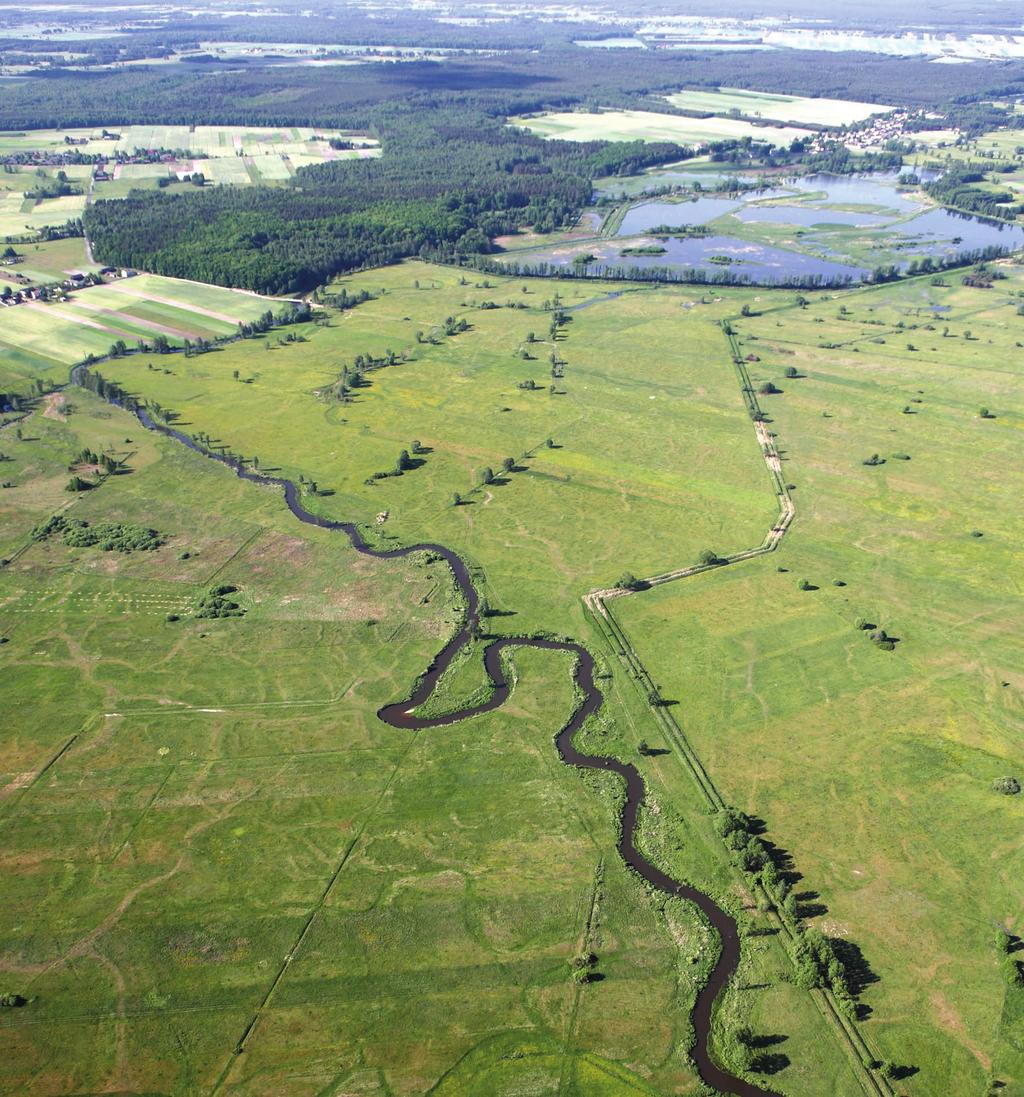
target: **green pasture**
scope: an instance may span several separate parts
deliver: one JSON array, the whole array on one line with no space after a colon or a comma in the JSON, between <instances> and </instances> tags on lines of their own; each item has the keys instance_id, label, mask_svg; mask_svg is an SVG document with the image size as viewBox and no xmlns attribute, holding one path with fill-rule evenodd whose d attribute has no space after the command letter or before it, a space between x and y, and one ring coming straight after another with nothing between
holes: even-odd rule
<instances>
[{"instance_id":1,"label":"green pasture","mask_svg":"<svg viewBox=\"0 0 1024 1097\"><path fill-rule=\"evenodd\" d=\"M1014 1093L1024 1086L1020 992L1007 988L998 968L992 933L998 925L1019 933L1024 859L1020 830L1023 805L992 790L993 778L1024 772L1021 565L1019 497L1024 486L1020 352L1024 323L1016 311L1024 281L1018 268L1004 265L1009 278L988 290L914 282L822 298L806 309L763 307L763 315L735 321L754 385L770 379L783 394L761 398L783 454L783 475L793 483L798 517L780 552L613 603L616 613L728 800L766 820L769 837L790 852L815 925L856 942L876 979L862 995L872 1012L864 1028L891 1061L918 1070L905 1084L907 1093L981 1092L992 1078ZM855 625L861 617L899 638L894 651L882 651ZM862 462L876 452L886 463L871 467Z\"/></svg>"},{"instance_id":2,"label":"green pasture","mask_svg":"<svg viewBox=\"0 0 1024 1097\"><path fill-rule=\"evenodd\" d=\"M889 113L895 108L879 104L824 98L815 98L751 91L743 89L722 87L717 89L687 89L666 97L671 104L682 109L711 112L720 115L733 113L745 116L799 124L813 124L829 127L840 127L864 120L873 115Z\"/></svg>"},{"instance_id":3,"label":"green pasture","mask_svg":"<svg viewBox=\"0 0 1024 1097\"><path fill-rule=\"evenodd\" d=\"M0 624L14 720L0 732L0 817L3 827L0 983L28 1003L3 1012L4 1092L133 1091L306 1093L349 1084L376 1094L460 1093L488 1078L487 1094L521 1093L520 1055L548 1081L569 1078L586 1095L698 1091L686 1058L690 1007L713 943L690 910L676 903L654 905L616 855L613 787L558 764L551 738L574 705L567 657L530 652L513 655L516 695L500 712L429 734L397 732L376 720L377 707L402 695L459 618L446 569L424 557L378 564L354 554L343 537L296 524L276 493L241 483L227 470L143 431L132 417L73 389L45 416L41 406L22 424L22 438L0 430L10 488L0 494L5 567L0 573ZM167 538L155 552L127 555L29 541L31 527L64 508L73 518L150 524ZM84 495L66 495L67 462L84 446L117 455L129 470ZM191 620L187 607L213 582L237 584L243 619ZM594 952L601 979L581 987L571 980L568 961L584 949Z\"/></svg>"},{"instance_id":4,"label":"green pasture","mask_svg":"<svg viewBox=\"0 0 1024 1097\"><path fill-rule=\"evenodd\" d=\"M756 125L738 118L711 117L702 119L638 110L607 110L598 112L555 112L510 119L510 124L526 128L543 137L582 141L602 140L617 141L673 141L682 144L697 144L726 139L749 137L779 145L789 145L794 139L808 136L808 130L787 126Z\"/></svg>"},{"instance_id":5,"label":"green pasture","mask_svg":"<svg viewBox=\"0 0 1024 1097\"><path fill-rule=\"evenodd\" d=\"M795 978L782 943L724 849L675 743L663 739L646 694L581 610L580 595L627 572L648 575L759 544L778 513L720 322L731 319L754 386L770 380L782 393L762 397L798 514L779 552L609 603L725 799L766 822L766 835L791 861L802 916L861 949L863 1035L906 1075L893 1092L926 1095L1021 1087L1024 1002L1000 980L994 928L1020 932L1021 804L992 790L993 777L1021 773L1020 438L1021 269L983 290L925 279L841 293L729 290L480 276L414 261L353 276L331 288L375 295L361 306L194 357L136 355L100 364L102 375L171 411L176 426L317 487L305 504L328 516L361 521L380 545L441 541L466 557L491 610L487 632L572 634L595 650L606 705L583 731L584 748L638 763L649 786L638 840L654 862L715 896L745 931L741 970L716 1014L715 1054L736 1070L736 1026L750 1025L779 1073L749 1076L793 1097L862 1094L863 1069ZM690 907L652 901L617 859L614 782L559 766L550 740L573 706L568 658L527 651L512 656L510 702L496 713L417 736L384 727L372 713L403 694L459 619L446 572L425 558L374 564L329 533L296 524L275 491L248 485L74 388L0 431L8 489L0 493L0 619L19 721L0 742L3 873L11 897L0 913L0 976L31 1002L0 1017L10 1035L12 1084L37 1091L332 1092L474 1094L699 1092L686 1060L690 1007L716 946ZM174 324L179 309L226 315L247 295L147 276L102 289L102 309L135 295L123 322ZM144 523L168 535L164 548L129 556L28 541L27 530L65 505L71 517ZM84 445L122 455L130 471L80 496L64 492L69 458ZM481 694L479 644L453 667L427 711L449 712ZM238 585L242 619L192 620L188 607L215 581ZM342 402L333 392L344 366L395 352ZM568 978L567 959L589 946L603 978L581 988ZM4 387L26 390L34 365L23 350L2 359ZM367 483L417 440L416 468ZM854 622L883 626L899 642L884 652ZM549 328L556 293L568 318L553 340ZM445 335L448 316L469 329Z\"/></svg>"},{"instance_id":6,"label":"green pasture","mask_svg":"<svg viewBox=\"0 0 1024 1097\"><path fill-rule=\"evenodd\" d=\"M581 595L596 586L609 586L626 570L647 574L695 557L705 543L741 545L761 538L774 505L754 440L729 373L712 367L728 351L717 322L739 297L726 295L705 306L688 287L635 288L478 276L461 287L457 271L412 262L345 280L347 290L379 293L377 299L305 331L306 342L282 346L279 335L232 345L213 354L169 362L170 372L148 370L145 355L103 364L104 375L180 414L187 430L207 432L237 452L312 480L329 493L313 500L323 513L368 522L387 510L382 536L406 542L437 538L463 552L482 572L493 607L515 614L499 621L515 632L540 628L578 632ZM408 360L370 373L347 405L322 394L361 354L382 355L389 349ZM554 343L543 304L558 292L568 307L590 300L597 303L573 313ZM389 470L415 438L428 451L406 475L365 483L375 472ZM449 338L440 333L447 315L466 319L471 330ZM552 381L551 353L564 362L564 376ZM498 482L481 487L477 473L489 466ZM498 476L505 457L513 459L516 471ZM454 492L467 500L453 507ZM614 301L600 298L625 289ZM533 380L534 392L517 387Z\"/></svg>"},{"instance_id":7,"label":"green pasture","mask_svg":"<svg viewBox=\"0 0 1024 1097\"><path fill-rule=\"evenodd\" d=\"M24 275L31 283L46 283L65 279L69 273L98 271L99 265L89 263L86 255L84 238L80 237L70 237L52 241L40 241L14 245L16 252L23 258L21 263L8 267L0 267L0 290L7 283L16 284L13 274Z\"/></svg>"}]
</instances>

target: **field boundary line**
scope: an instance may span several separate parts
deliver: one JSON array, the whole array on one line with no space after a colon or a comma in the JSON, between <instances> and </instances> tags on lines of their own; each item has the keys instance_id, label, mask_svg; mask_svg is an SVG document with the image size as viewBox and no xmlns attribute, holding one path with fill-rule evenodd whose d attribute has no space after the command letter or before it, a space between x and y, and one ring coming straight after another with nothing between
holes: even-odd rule
<instances>
[{"instance_id":1,"label":"field boundary line","mask_svg":"<svg viewBox=\"0 0 1024 1097\"><path fill-rule=\"evenodd\" d=\"M391 787L408 755L419 740L419 731L412 734L405 749L396 762L387 780L365 814L356 832L345 847L338 863L306 918L294 943L285 955L269 987L229 1055L228 1060L210 1092L211 1097L215 1097L226 1080L237 1057L246 1051L246 1043L255 1031L263 1015L320 913L345 867L351 855Z\"/></svg>"}]
</instances>

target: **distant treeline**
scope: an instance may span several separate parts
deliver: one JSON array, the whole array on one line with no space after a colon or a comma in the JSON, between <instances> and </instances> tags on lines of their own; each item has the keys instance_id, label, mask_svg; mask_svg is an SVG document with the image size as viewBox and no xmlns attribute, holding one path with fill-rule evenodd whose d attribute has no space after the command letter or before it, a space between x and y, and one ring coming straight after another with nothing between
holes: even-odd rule
<instances>
[{"instance_id":1,"label":"distant treeline","mask_svg":"<svg viewBox=\"0 0 1024 1097\"><path fill-rule=\"evenodd\" d=\"M544 261L532 263L500 262L481 256L439 255L431 257L439 261L456 263L482 272L517 277L547 277L563 279L596 279L618 281L674 283L720 286L743 286L761 284L794 289L822 289L847 287L857 281L852 274L797 274L779 277L768 283L760 282L748 273L722 266L712 270L667 265L577 264L562 266Z\"/></svg>"},{"instance_id":2,"label":"distant treeline","mask_svg":"<svg viewBox=\"0 0 1024 1097\"><path fill-rule=\"evenodd\" d=\"M1024 64L943 66L859 55L799 53L798 60L778 54L706 55L651 51L640 66L632 51L595 52L568 47L528 54L317 69L281 67L224 72L187 72L166 68L37 76L5 88L4 125L9 128L150 124L323 125L371 134L382 141L382 158L331 162L300 169L288 185L270 188L205 187L181 196L139 190L126 200L98 202L86 209L84 224L99 261L278 294L306 291L334 275L430 251L486 252L493 237L527 224L544 233L570 223L591 197L591 180L685 158L689 150L672 144L547 141L505 126L508 117L552 107L612 105L651 108L653 95L687 84L723 84L931 105L956 93L979 96L990 80L1003 86L1017 82L1024 94ZM716 145L715 158L738 165L771 154L773 163L793 162L805 152L801 147L770 153L755 142ZM812 160L810 166L830 170L852 170L849 154L838 147ZM896 166L899 153L893 150L864 166Z\"/></svg>"},{"instance_id":3,"label":"distant treeline","mask_svg":"<svg viewBox=\"0 0 1024 1097\"><path fill-rule=\"evenodd\" d=\"M455 94L486 107L489 113L513 115L553 107L579 105L652 106L651 96L690 86L716 87L721 84L774 92L837 97L931 109L953 106L965 113L987 98L1024 94L1024 62L983 62L941 67L922 59L889 58L859 53L792 52L709 52L605 50L559 47L487 57L458 56L444 62L375 63L324 69L295 66L255 67L220 72L160 67L88 72L58 70L5 86L4 125L6 129L45 128L140 123L173 124L320 125L358 129L372 121L371 110L390 100L396 107L421 105L428 109L440 97Z\"/></svg>"},{"instance_id":4,"label":"distant treeline","mask_svg":"<svg viewBox=\"0 0 1024 1097\"><path fill-rule=\"evenodd\" d=\"M545 277L657 282L723 286L767 285L797 289L826 289L847 287L859 280L851 273L822 274L792 274L764 283L743 271L724 266L715 270L659 265L616 265L593 263L562 266L544 261L529 263L496 260L483 256L439 254L430 257L438 261L471 267L482 272L517 277ZM995 245L966 250L949 257L928 257L912 260L905 269L890 265L876 267L863 281L874 283L894 281L900 278L934 273L993 260L1010 254L1011 248Z\"/></svg>"}]
</instances>

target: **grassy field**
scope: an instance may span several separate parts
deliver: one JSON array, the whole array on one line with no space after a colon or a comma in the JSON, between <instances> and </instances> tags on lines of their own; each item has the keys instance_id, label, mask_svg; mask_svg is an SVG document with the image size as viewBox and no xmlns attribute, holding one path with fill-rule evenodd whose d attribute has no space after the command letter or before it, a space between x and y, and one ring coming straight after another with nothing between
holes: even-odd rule
<instances>
[{"instance_id":1,"label":"grassy field","mask_svg":"<svg viewBox=\"0 0 1024 1097\"><path fill-rule=\"evenodd\" d=\"M5 308L0 329L0 377L15 378L26 371L53 381L66 379L67 367L83 360L88 354L105 355L118 338L133 346L139 339L149 341L162 333L172 345L181 346L185 339L213 339L234 334L240 321L251 321L280 303L253 294L148 274L73 291L68 302L48 303L36 302ZM32 273L36 245L23 245L25 263L9 269ZM51 268L73 252L70 246L47 254L47 263Z\"/></svg>"},{"instance_id":2,"label":"grassy field","mask_svg":"<svg viewBox=\"0 0 1024 1097\"><path fill-rule=\"evenodd\" d=\"M558 766L550 739L574 704L566 659L532 652L514 657L515 695L500 712L425 734L398 733L373 718L378 705L402 695L457 619L447 574L424 558L380 565L356 556L343 538L294 523L276 494L241 483L226 470L142 430L130 416L74 389L2 431L7 489L0 496L0 627L18 721L0 733L0 814L4 828L0 983L29 1002L0 1016L6 1055L1 1091L59 1094L74 1090L310 1094L339 1088L372 1094L520 1094L527 1077L537 1091L594 1094L697 1093L686 1059L690 1006L712 944L690 910L673 902L653 904L615 853L614 787ZM769 991L744 995L744 1009L777 1031L772 1009L783 1008L793 1024L794 1092L852 1092L842 1059L822 1050L813 1006L784 981L785 958L772 943L747 955L742 978ZM132 556L30 540L27 531L57 511L86 522L137 522L161 531L164 546ZM716 852L709 820L683 794L673 805L687 829L686 872L743 905L731 871ZM628 682L608 681L608 711L587 732L593 748L612 747L644 712ZM117 455L129 470L81 496L64 493L68 460L84 446ZM244 618L192 620L188 610L213 582L237 585ZM582 988L569 979L568 960L583 948L596 953L600 979ZM298 382L295 360L312 341L269 356ZM657 757L650 776L655 788L674 760ZM413 263L397 277L433 274ZM676 833L665 857L680 857Z\"/></svg>"},{"instance_id":3,"label":"grassy field","mask_svg":"<svg viewBox=\"0 0 1024 1097\"><path fill-rule=\"evenodd\" d=\"M770 119L774 121L801 124L809 123L829 127L839 127L863 120L875 114L890 113L895 108L879 104L823 98L815 98L769 93L722 87L717 89L687 89L665 97L675 106L686 110L707 111L719 115L737 113L744 116Z\"/></svg>"},{"instance_id":4,"label":"grassy field","mask_svg":"<svg viewBox=\"0 0 1024 1097\"><path fill-rule=\"evenodd\" d=\"M679 701L684 728L731 801L767 820L770 837L790 851L819 926L858 943L878 982L869 989L870 1030L888 1058L918 1071L903 1084L909 1094L981 1092L990 1078L1006 1083L1005 1093L1024 1093L1024 992L1008 989L997 967L994 928L1021 932L1022 803L993 791L993 778L1024 772L1022 678L1019 498L1024 482L1018 442L1024 422L1019 363L1024 321L1015 312L1024 281L1018 268L1006 267L1011 278L989 290L912 283L825 299L805 310L765 308L763 316L736 321L755 385L771 379L784 393L763 399L784 452L784 475L795 483L797 523L778 554L614 603L615 611L666 695ZM854 624L864 617L899 639L893 652L879 650ZM862 465L875 452L885 465ZM996 418L978 417L984 404Z\"/></svg>"},{"instance_id":5,"label":"grassy field","mask_svg":"<svg viewBox=\"0 0 1024 1097\"><path fill-rule=\"evenodd\" d=\"M99 271L99 264L89 263L86 253L85 242L82 237L71 237L58 240L33 242L15 245L15 249L22 258L22 262L11 267L0 267L0 292L7 283L16 289L19 281L13 275L22 275L32 284L49 283L66 278L69 274L77 272L85 273Z\"/></svg>"},{"instance_id":6,"label":"grassy field","mask_svg":"<svg viewBox=\"0 0 1024 1097\"><path fill-rule=\"evenodd\" d=\"M178 412L191 428L213 434L236 451L313 479L333 493L317 501L324 513L367 521L387 510L386 533L403 541L440 538L481 568L494 608L516 613L507 622L511 631L577 631L581 624L580 596L593 587L614 582L623 571L646 572L671 566L681 556L694 557L706 543L758 538L773 514L755 447L730 375L708 370L707 357L720 351L719 319L739 298L726 295L706 305L687 287L629 290L613 300L599 300L628 287L482 277L462 286L458 272L413 262L345 280L347 290L369 289L377 299L306 333L308 342L265 349L262 340L237 344L201 358L174 361L171 373L149 371L144 356L103 365L104 374ZM369 373L348 404L321 395L360 354L383 356L389 349L409 360ZM407 475L365 483L375 472L388 470L416 438L428 451ZM565 306L598 302L574 313L552 342L544 302L558 292ZM498 473L506 456L518 469L481 488L477 473L486 466ZM449 338L439 334L448 315L467 320L471 330ZM625 542L606 538L603 522L643 532ZM565 514L601 514L602 522L564 525ZM552 353L565 364L552 382ZM455 492L467 498L464 506L451 505Z\"/></svg>"},{"instance_id":7,"label":"grassy field","mask_svg":"<svg viewBox=\"0 0 1024 1097\"><path fill-rule=\"evenodd\" d=\"M651 141L669 141L694 145L726 139L739 139L749 137L779 145L788 145L795 139L808 136L808 130L787 126L755 125L742 119L714 117L702 119L638 110L609 110L598 112L554 112L533 116L509 119L511 124L523 127L544 137L581 141L603 140L616 141L646 140Z\"/></svg>"},{"instance_id":8,"label":"grassy field","mask_svg":"<svg viewBox=\"0 0 1024 1097\"><path fill-rule=\"evenodd\" d=\"M716 1053L737 1071L735 1028L749 1024L769 1054L772 1088L793 1097L862 1094L863 1072L795 978L780 937L727 856L678 747L652 718L649 698L582 611L579 595L628 571L644 576L761 543L778 511L720 322L732 317L754 385L771 380L784 392L764 397L799 514L780 552L611 603L659 689L727 799L764 821L782 859L791 856L802 917L862 949L864 1035L906 1075L892 1093L979 1092L990 1078L1021 1091L1024 1002L1000 981L994 927L1020 931L1020 804L991 790L993 777L1022 773L1019 570L1020 433L1018 267L988 290L918 281L848 293L743 292L485 277L413 261L344 280L374 299L315 323L188 358L135 356L101 364L102 375L177 413L176 423L292 477L317 481L308 507L365 523L380 544L440 540L467 558L491 610L490 633L554 632L583 638L597 654L606 705L583 733L585 748L633 760L649 782L639 835L650 857L731 909L745 933L741 971L716 1015ZM573 704L565 657L531 652L514 656L512 700L497 713L413 736L380 725L375 708L404 694L458 618L446 575L424 559L380 565L353 555L342 538L294 524L276 496L139 429L126 415L71 390L69 419L52 398L5 439L0 606L3 657L18 666L12 709L27 715L0 742L9 901L0 914L0 978L31 1002L0 1016L14 1050L11 1089L254 1093L625 1094L699 1091L686 1059L690 1005L714 945L690 908L651 902L615 853L615 785L559 767L550 741ZM28 541L26 530L72 500L71 517L144 523L166 533L164 548L130 556ZM78 497L63 492L69 457L85 444L125 456L132 471ZM430 711L452 711L480 692L479 645L442 680ZM238 585L244 618L201 622L188 610L214 581ZM368 371L343 403L334 390L344 367L391 351L395 363ZM568 978L568 958L591 947L603 978L581 988ZM420 451L403 476L372 480L417 439ZM854 625L864 616L899 640L884 652ZM9 363L8 387L31 381L31 362ZM184 283L179 305L209 301L204 287ZM555 339L549 329L555 294L566 314Z\"/></svg>"},{"instance_id":9,"label":"grassy field","mask_svg":"<svg viewBox=\"0 0 1024 1097\"><path fill-rule=\"evenodd\" d=\"M557 764L550 738L572 706L571 681L562 657L518 656L516 698L499 713L431 734L398 733L375 720L376 707L403 694L456 620L447 573L423 559L379 565L356 556L342 538L296 525L275 494L240 483L227 471L143 432L131 417L74 391L63 406L23 421L20 441L4 429L5 475L16 482L0 499L6 568L0 574L0 617L13 711L0 736L0 816L3 828L0 984L30 1001L0 1015L5 1064L0 1090L211 1093L309 1093L354 1086L360 1093L419 1094L444 1076L444 1092L467 1092L457 1081L469 1061L490 1074L493 1094L520 1092L519 1057L549 1077L582 1078L580 1093L695 1092L684 1054L689 1008L699 972L688 960L707 935L684 909L654 908L615 856L610 791ZM160 529L165 546L132 555L29 541L28 530L57 509L85 521L137 522ZM63 493L68 458L86 445L124 457L130 471L79 497ZM231 620L191 620L187 608L214 581L238 584L246 616ZM598 953L602 980L582 989L572 982L567 961L584 945ZM232 1052L253 1020L243 1055Z\"/></svg>"}]
</instances>

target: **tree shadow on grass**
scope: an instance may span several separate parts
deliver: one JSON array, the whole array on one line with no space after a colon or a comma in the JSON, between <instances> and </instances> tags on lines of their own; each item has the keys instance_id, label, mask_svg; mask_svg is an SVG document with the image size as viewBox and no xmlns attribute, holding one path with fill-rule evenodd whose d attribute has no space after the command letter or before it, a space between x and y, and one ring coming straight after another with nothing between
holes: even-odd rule
<instances>
[{"instance_id":1,"label":"tree shadow on grass","mask_svg":"<svg viewBox=\"0 0 1024 1097\"><path fill-rule=\"evenodd\" d=\"M786 1069L790 1064L788 1056L782 1053L774 1052L767 1052L755 1056L751 1064L751 1070L756 1073L774 1075Z\"/></svg>"},{"instance_id":2,"label":"tree shadow on grass","mask_svg":"<svg viewBox=\"0 0 1024 1097\"><path fill-rule=\"evenodd\" d=\"M749 1047L760 1049L776 1046L785 1042L789 1039L788 1035L782 1034L767 1034L752 1037L749 1042Z\"/></svg>"}]
</instances>

